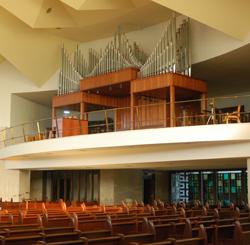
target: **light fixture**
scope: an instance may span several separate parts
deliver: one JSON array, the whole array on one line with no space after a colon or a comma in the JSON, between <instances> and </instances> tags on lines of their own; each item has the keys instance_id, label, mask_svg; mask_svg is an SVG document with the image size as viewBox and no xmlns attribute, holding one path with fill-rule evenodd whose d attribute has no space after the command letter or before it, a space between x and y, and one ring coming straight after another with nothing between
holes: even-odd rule
<instances>
[{"instance_id":1,"label":"light fixture","mask_svg":"<svg viewBox=\"0 0 250 245\"><path fill-rule=\"evenodd\" d=\"M69 115L70 113L70 111L69 110L65 110L62 112L66 115Z\"/></svg>"},{"instance_id":2,"label":"light fixture","mask_svg":"<svg viewBox=\"0 0 250 245\"><path fill-rule=\"evenodd\" d=\"M47 9L46 12L47 14L51 13L52 9L51 7Z\"/></svg>"},{"instance_id":3,"label":"light fixture","mask_svg":"<svg viewBox=\"0 0 250 245\"><path fill-rule=\"evenodd\" d=\"M99 90L97 90L96 93L99 94Z\"/></svg>"}]
</instances>

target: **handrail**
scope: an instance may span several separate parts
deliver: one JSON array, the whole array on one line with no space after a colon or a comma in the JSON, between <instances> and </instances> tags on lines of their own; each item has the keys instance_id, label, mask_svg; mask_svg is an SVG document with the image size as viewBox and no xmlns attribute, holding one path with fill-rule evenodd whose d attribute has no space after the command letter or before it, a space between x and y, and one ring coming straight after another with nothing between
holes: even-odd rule
<instances>
[{"instance_id":1,"label":"handrail","mask_svg":"<svg viewBox=\"0 0 250 245\"><path fill-rule=\"evenodd\" d=\"M224 123L227 122L224 117L229 116L223 112L216 112L216 114L211 114L206 108L211 108L211 104L208 103L212 101L218 104L225 102L229 103L230 107L245 104L242 100L250 97L247 93L246 95L223 96L189 100L176 101L174 108L178 108L178 113L174 114L174 118L166 114L165 110L169 105L169 110L173 103L160 100L157 102L153 99L158 99L144 96L143 95L145 104L137 105L132 108L127 106L127 107L114 108L81 113L77 111L73 113L79 121L80 123L80 118L87 118L92 115L97 113L101 115L98 120L89 121L88 130L93 130L96 128L97 132L93 132L96 133L147 128L169 127L172 119L174 122L175 126L181 126L200 125ZM0 137L0 146L6 147L6 144L16 144L16 141L29 141L26 137L37 137L40 141L44 136L46 127L52 129L54 119L56 123L56 137L62 137L62 130L58 128L58 118L51 119L51 117L22 123L8 128L0 129L0 135L3 139L2 141ZM124 121L116 121L116 113L119 112L126 111L126 115ZM245 117L244 122L250 122L250 111L240 112L240 117ZM67 130L70 131L79 130L81 135L84 128L79 122L79 125L75 127L68 127ZM199 103L195 111L190 110L190 105L187 103ZM158 107L158 113L153 111L152 107ZM201 105L201 101L205 107L205 111L204 110ZM212 109L224 109L220 107ZM237 99L241 100L237 104ZM133 122L131 117L133 115ZM143 119L143 113L145 114ZM109 114L111 112L114 114ZM189 122L190 120L194 122Z\"/></svg>"}]
</instances>

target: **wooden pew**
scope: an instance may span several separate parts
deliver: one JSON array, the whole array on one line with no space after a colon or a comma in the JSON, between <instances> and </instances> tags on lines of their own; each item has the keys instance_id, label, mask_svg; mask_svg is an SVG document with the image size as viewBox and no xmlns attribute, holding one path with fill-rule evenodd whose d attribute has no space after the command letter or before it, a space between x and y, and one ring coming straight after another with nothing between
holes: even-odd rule
<instances>
[{"instance_id":1,"label":"wooden pew","mask_svg":"<svg viewBox=\"0 0 250 245\"><path fill-rule=\"evenodd\" d=\"M155 235L152 233L142 233L138 234L133 234L127 235L123 235L123 245L128 245L132 242L144 243L149 242L155 242Z\"/></svg>"},{"instance_id":2,"label":"wooden pew","mask_svg":"<svg viewBox=\"0 0 250 245\"><path fill-rule=\"evenodd\" d=\"M234 239L234 245L246 245L250 244L250 230L249 228L250 224L248 224L247 230L245 226L245 230L244 231L243 225L241 225L239 221L237 221L235 222Z\"/></svg>"},{"instance_id":3,"label":"wooden pew","mask_svg":"<svg viewBox=\"0 0 250 245\"><path fill-rule=\"evenodd\" d=\"M75 231L73 232L61 233L45 234L43 233L42 235L43 239L41 239L47 243L58 242L66 241L70 241L79 240L81 235L81 232Z\"/></svg>"},{"instance_id":4,"label":"wooden pew","mask_svg":"<svg viewBox=\"0 0 250 245\"><path fill-rule=\"evenodd\" d=\"M46 245L84 245L87 243L85 242L81 239L78 240L72 241L57 242L47 243L43 241L39 241L37 244Z\"/></svg>"},{"instance_id":5,"label":"wooden pew","mask_svg":"<svg viewBox=\"0 0 250 245\"><path fill-rule=\"evenodd\" d=\"M43 226L48 227L52 227L59 226L57 227L64 226L73 226L73 222L72 218L65 214L63 215L57 216L48 215L46 212L43 216Z\"/></svg>"},{"instance_id":6,"label":"wooden pew","mask_svg":"<svg viewBox=\"0 0 250 245\"><path fill-rule=\"evenodd\" d=\"M169 244L176 245L207 245L207 236L203 225L201 225L199 229L199 236L194 238L190 238L178 239L172 239L174 238L169 239L166 241L151 243L129 243L132 245L138 245L142 244L147 245L171 245Z\"/></svg>"},{"instance_id":7,"label":"wooden pew","mask_svg":"<svg viewBox=\"0 0 250 245\"><path fill-rule=\"evenodd\" d=\"M216 235L215 236L215 244L218 245L233 245L233 237L235 225L234 224L230 224L228 225L216 225L215 228Z\"/></svg>"},{"instance_id":8,"label":"wooden pew","mask_svg":"<svg viewBox=\"0 0 250 245\"><path fill-rule=\"evenodd\" d=\"M31 245L36 243L37 242L42 240L43 238L41 234L37 235L33 235L18 237L6 237L0 236L0 239L1 245Z\"/></svg>"},{"instance_id":9,"label":"wooden pew","mask_svg":"<svg viewBox=\"0 0 250 245\"><path fill-rule=\"evenodd\" d=\"M88 245L123 245L123 243L124 239L122 235L116 235L118 236L113 236L100 238L90 239L82 237L82 239L83 239L85 243L83 244Z\"/></svg>"}]
</instances>

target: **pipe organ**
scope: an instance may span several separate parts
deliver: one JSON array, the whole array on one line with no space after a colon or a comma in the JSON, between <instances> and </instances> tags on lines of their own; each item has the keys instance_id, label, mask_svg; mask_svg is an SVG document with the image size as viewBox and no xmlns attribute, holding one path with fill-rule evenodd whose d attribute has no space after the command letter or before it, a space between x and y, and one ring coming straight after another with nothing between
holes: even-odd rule
<instances>
[{"instance_id":1,"label":"pipe organ","mask_svg":"<svg viewBox=\"0 0 250 245\"><path fill-rule=\"evenodd\" d=\"M98 76L101 75L127 68L135 68L139 70L138 77L143 78L149 77L166 73L179 73L184 75L191 76L191 59L190 52L189 29L190 23L188 19L184 20L177 28L175 15L171 17L162 36L155 48L149 56L144 52L140 45L135 42L130 43L125 33L123 33L119 27L116 32L112 41L109 42L103 52L92 49L89 49L88 55L88 59L85 58L82 51L77 47L73 55L73 62L64 47L62 47L61 56L61 65L58 95L68 94L79 91L80 80L85 78Z\"/></svg>"}]
</instances>

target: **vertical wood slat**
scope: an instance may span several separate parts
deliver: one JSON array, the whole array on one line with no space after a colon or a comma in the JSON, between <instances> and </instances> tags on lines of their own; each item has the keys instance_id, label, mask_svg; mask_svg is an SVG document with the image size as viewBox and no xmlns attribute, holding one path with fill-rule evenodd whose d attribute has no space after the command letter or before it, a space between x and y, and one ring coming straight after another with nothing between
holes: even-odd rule
<instances>
[{"instance_id":1,"label":"vertical wood slat","mask_svg":"<svg viewBox=\"0 0 250 245\"><path fill-rule=\"evenodd\" d=\"M66 200L67 198L67 174L65 170L64 175L64 201L68 201Z\"/></svg>"},{"instance_id":2,"label":"vertical wood slat","mask_svg":"<svg viewBox=\"0 0 250 245\"><path fill-rule=\"evenodd\" d=\"M80 199L81 187L81 183L80 185L81 179L81 171L78 171L78 188L77 186L78 192L78 200L80 203L81 197Z\"/></svg>"},{"instance_id":3,"label":"vertical wood slat","mask_svg":"<svg viewBox=\"0 0 250 245\"><path fill-rule=\"evenodd\" d=\"M74 201L74 171L71 171L71 176L70 174L71 182L71 188L70 199L69 197L70 201Z\"/></svg>"}]
</instances>

